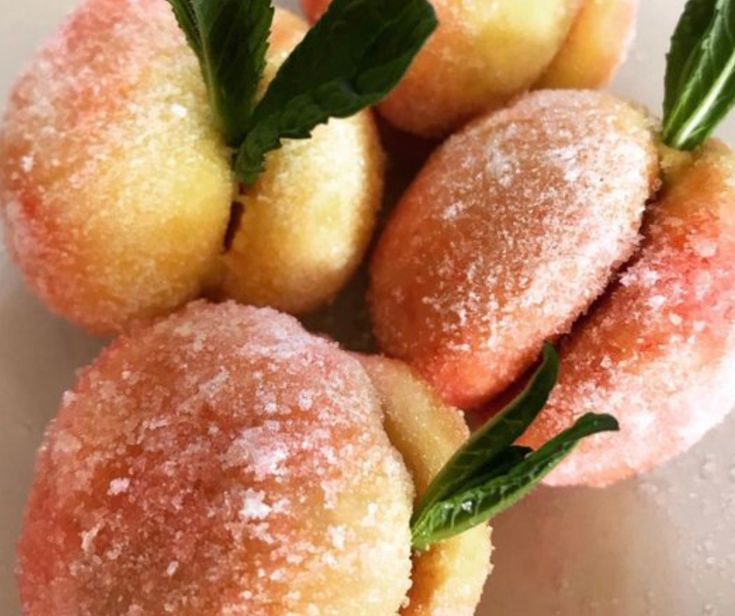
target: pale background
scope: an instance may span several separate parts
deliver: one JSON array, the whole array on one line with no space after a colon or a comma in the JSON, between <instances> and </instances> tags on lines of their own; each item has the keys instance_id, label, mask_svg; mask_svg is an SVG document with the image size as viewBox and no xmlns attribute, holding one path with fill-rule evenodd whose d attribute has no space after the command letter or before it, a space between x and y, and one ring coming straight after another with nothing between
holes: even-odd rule
<instances>
[{"instance_id":1,"label":"pale background","mask_svg":"<svg viewBox=\"0 0 735 616\"><path fill-rule=\"evenodd\" d=\"M652 474L605 491L542 489L511 513L496 520L496 569L486 592L481 616L733 616L735 609L735 415L694 450ZM47 313L25 290L0 247L0 616L19 616L12 575L14 543L18 532L22 505L31 477L34 451L64 389L71 385L75 370L93 358L101 344ZM639 36L629 60L612 89L659 110L666 41L682 8L684 0L641 0ZM4 101L14 74L40 41L72 6L75 0L0 0L0 101ZM735 123L731 122L720 132L735 144Z\"/></svg>"}]
</instances>

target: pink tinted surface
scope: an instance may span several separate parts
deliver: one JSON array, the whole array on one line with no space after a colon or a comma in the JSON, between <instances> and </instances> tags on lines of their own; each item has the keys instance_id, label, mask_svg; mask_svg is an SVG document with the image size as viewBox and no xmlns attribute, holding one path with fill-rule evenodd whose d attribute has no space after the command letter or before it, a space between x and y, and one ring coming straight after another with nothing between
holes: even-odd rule
<instances>
[{"instance_id":1,"label":"pink tinted surface","mask_svg":"<svg viewBox=\"0 0 735 616\"><path fill-rule=\"evenodd\" d=\"M356 360L325 339L307 334L294 319L270 309L196 302L168 319L119 339L82 372L73 390L65 393L60 411L45 438L19 548L22 602L29 615L176 614L271 614L275 603L293 614L309 612L311 603L342 611L329 582L330 571L346 585L356 579L362 581L352 593L368 606L378 580L398 580L393 606L399 605L409 581L408 502L406 472L383 431L380 410L368 378ZM357 524L343 526L345 511L355 512ZM354 555L366 548L375 564ZM374 573L381 562L384 577Z\"/></svg>"},{"instance_id":2,"label":"pink tinted surface","mask_svg":"<svg viewBox=\"0 0 735 616\"><path fill-rule=\"evenodd\" d=\"M729 616L735 612L735 456L732 445L735 432L734 415L690 452L646 476L606 490L543 488L509 514L496 519L495 571L489 583L479 616L578 616ZM19 616L12 570L21 510L31 477L33 461L45 424L57 408L63 391L72 384L75 370L92 359L102 344L48 314L25 290L0 247L0 519L0 615ZM668 36L685 1L681 0L648 0L642 2L638 37L628 62L613 85L613 91L638 99L656 111L660 105L664 55ZM0 97L3 101L13 77L22 63L74 2L26 0L22 3L0 0L2 53L0 57ZM735 144L735 122L731 121L719 131L724 138Z\"/></svg>"}]
</instances>

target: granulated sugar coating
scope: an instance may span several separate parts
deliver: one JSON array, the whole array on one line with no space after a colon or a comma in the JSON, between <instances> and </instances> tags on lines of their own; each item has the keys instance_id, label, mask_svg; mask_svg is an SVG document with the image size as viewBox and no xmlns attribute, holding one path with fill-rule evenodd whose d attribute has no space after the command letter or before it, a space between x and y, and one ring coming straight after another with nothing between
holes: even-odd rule
<instances>
[{"instance_id":1,"label":"granulated sugar coating","mask_svg":"<svg viewBox=\"0 0 735 616\"><path fill-rule=\"evenodd\" d=\"M230 168L230 155L216 130L198 63L165 0L87 0L37 55L14 88L0 138L0 198L9 250L33 289L50 308L95 333L111 333L171 312L191 299L222 285L227 296L249 303L271 305L290 312L310 310L331 298L354 271L367 245L382 192L383 159L370 111L317 128L313 141L290 142L267 158L267 172L245 198L245 211L236 230L232 255L222 256L236 186ZM308 29L302 19L278 9L273 25L266 78L270 78Z\"/></svg>"},{"instance_id":2,"label":"granulated sugar coating","mask_svg":"<svg viewBox=\"0 0 735 616\"><path fill-rule=\"evenodd\" d=\"M735 357L735 155L721 143L711 142L691 160L686 154L666 175L661 201L651 206L644 229L645 242L632 264L621 274L620 281L575 329L562 348L560 381L546 409L522 440L536 447L586 412L611 413L620 421L621 432L589 438L546 480L553 485L582 484L602 486L644 471L688 449L735 406L732 368Z\"/></svg>"},{"instance_id":3,"label":"granulated sugar coating","mask_svg":"<svg viewBox=\"0 0 735 616\"><path fill-rule=\"evenodd\" d=\"M538 355L543 341L564 333L604 289L614 269L629 257L636 245L645 202L657 186L658 158L648 119L639 110L608 95L593 92L545 91L526 96L512 107L477 120L439 149L398 205L377 248L372 265L371 307L375 334L383 350L416 366L448 402L463 407L475 406L499 392L520 375Z\"/></svg>"},{"instance_id":4,"label":"granulated sugar coating","mask_svg":"<svg viewBox=\"0 0 735 616\"><path fill-rule=\"evenodd\" d=\"M418 55L400 84L378 108L391 123L406 131L428 137L442 137L459 128L467 121L491 108L499 108L516 96L545 82L547 87L598 88L607 83L625 56L635 27L635 0L431 0L439 21L438 28ZM313 21L326 10L331 0L300 0L307 17Z\"/></svg>"},{"instance_id":5,"label":"granulated sugar coating","mask_svg":"<svg viewBox=\"0 0 735 616\"><path fill-rule=\"evenodd\" d=\"M0 138L0 182L8 248L35 292L53 309L96 333L114 331L127 322L163 313L196 296L217 263L229 215L233 186L226 150L215 130L198 64L179 31L167 3L156 0L90 0L77 9L24 72L12 93Z\"/></svg>"},{"instance_id":6,"label":"granulated sugar coating","mask_svg":"<svg viewBox=\"0 0 735 616\"><path fill-rule=\"evenodd\" d=\"M196 303L170 318L118 340L89 368L83 371L48 431L40 456L19 545L19 585L25 613L30 616L161 616L165 614L235 616L396 615L410 586L410 519L413 488L407 471L383 430L380 402L361 365L333 344L305 333L295 320L266 309Z\"/></svg>"},{"instance_id":7,"label":"granulated sugar coating","mask_svg":"<svg viewBox=\"0 0 735 616\"><path fill-rule=\"evenodd\" d=\"M328 125L318 127L308 141L290 141L280 150L269 155L267 168L253 187L241 197L244 209L239 232L235 235L231 248L223 258L225 272L220 286L224 296L249 304L273 306L290 313L300 314L318 308L340 290L360 263L371 237L382 196L384 161L378 135L369 111L347 120L331 121Z\"/></svg>"}]
</instances>

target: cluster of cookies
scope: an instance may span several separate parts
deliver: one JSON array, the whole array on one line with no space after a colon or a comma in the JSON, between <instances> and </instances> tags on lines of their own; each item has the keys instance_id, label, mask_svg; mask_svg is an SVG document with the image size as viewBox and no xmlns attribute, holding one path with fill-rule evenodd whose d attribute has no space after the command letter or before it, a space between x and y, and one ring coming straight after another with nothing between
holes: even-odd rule
<instances>
[{"instance_id":1,"label":"cluster of cookies","mask_svg":"<svg viewBox=\"0 0 735 616\"><path fill-rule=\"evenodd\" d=\"M165 0L86 0L32 61L13 90L0 137L0 188L7 246L30 286L50 308L95 334L121 334L79 378L45 435L20 541L18 579L25 614L30 616L259 615L472 615L490 569L490 531L484 523L419 551L412 536L417 504L470 435L460 409L494 415L524 387L546 341L560 341L560 380L543 410L510 453L522 460L591 411L617 416L621 431L587 439L545 480L552 484L606 485L650 468L690 447L735 405L735 393L727 379L735 358L735 157L725 145L711 139L692 152L665 146L657 121L640 107L591 89L607 83L627 49L634 23L634 0L499 0L485 3L431 0L439 24L397 86L377 107L381 117L407 133L443 141L394 208L370 258L369 302L375 338L386 357L353 355L303 329L295 318L330 303L364 259L383 198L386 159L371 110L341 115L270 152L258 180L244 183L233 170L233 147L221 133L186 20L205 17L211 0L172 1L179 24ZM297 54L308 27L299 17L274 10L259 97ZM370 5L364 0L303 0L305 14L314 21ZM358 92L368 77L340 85Z\"/></svg>"}]
</instances>

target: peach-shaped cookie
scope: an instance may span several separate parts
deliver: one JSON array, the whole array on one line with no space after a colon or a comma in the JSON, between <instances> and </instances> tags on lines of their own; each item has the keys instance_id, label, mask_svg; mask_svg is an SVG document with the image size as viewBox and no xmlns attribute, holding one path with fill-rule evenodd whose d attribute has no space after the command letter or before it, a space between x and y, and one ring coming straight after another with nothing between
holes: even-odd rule
<instances>
[{"instance_id":1,"label":"peach-shaped cookie","mask_svg":"<svg viewBox=\"0 0 735 616\"><path fill-rule=\"evenodd\" d=\"M30 286L51 309L94 332L109 333L166 313L202 294L221 292L245 302L273 305L292 312L307 311L329 300L352 273L365 250L381 196L383 157L369 111L318 128L312 141L289 143L269 157L266 174L242 196L230 167L231 154L215 127L200 69L166 1L87 0L37 55L13 89L0 138L0 189L6 241L11 255L23 271ZM278 9L273 25L266 77L270 77L307 30L301 19ZM246 211L239 217L232 201L242 201Z\"/></svg>"},{"instance_id":2,"label":"peach-shaped cookie","mask_svg":"<svg viewBox=\"0 0 735 616\"><path fill-rule=\"evenodd\" d=\"M428 137L440 137L456 129L469 119L493 107L504 105L513 97L540 84L553 84L557 87L599 87L607 83L625 54L634 29L636 0L495 0L491 2L465 2L458 0L431 0L439 19L439 27L398 87L380 106L381 113L390 121L404 130ZM315 20L327 9L330 0L301 0L308 19Z\"/></svg>"},{"instance_id":3,"label":"peach-shaped cookie","mask_svg":"<svg viewBox=\"0 0 735 616\"><path fill-rule=\"evenodd\" d=\"M635 107L602 93L582 91L543 91L527 95L511 107L476 120L438 149L399 203L380 240L372 262L370 300L375 335L384 352L412 363L449 403L464 407L475 406L500 392L524 372L538 354L544 341L565 332L606 286L612 271L629 257L635 247L644 207L656 184L658 172L657 152L648 117Z\"/></svg>"},{"instance_id":4,"label":"peach-shaped cookie","mask_svg":"<svg viewBox=\"0 0 735 616\"><path fill-rule=\"evenodd\" d=\"M645 221L643 245L632 263L622 273L618 283L574 330L562 346L560 382L545 409L523 438L524 444L536 445L589 410L614 414L620 421L622 431L613 438L602 434L586 441L546 480L554 485L583 484L603 486L644 471L686 450L720 421L735 405L732 376L735 359L735 154L721 143L712 140L693 154L665 152L664 182L660 200L651 206Z\"/></svg>"},{"instance_id":5,"label":"peach-shaped cookie","mask_svg":"<svg viewBox=\"0 0 735 616\"><path fill-rule=\"evenodd\" d=\"M295 320L268 309L196 303L169 318L117 340L81 376L46 434L28 504L19 549L18 579L25 615L72 614L83 616L187 614L397 614L428 614L456 600L457 614L471 616L487 573L490 549L487 529L477 529L416 556L412 574L410 520L415 485L420 491L468 432L457 412L442 405L407 369L381 359L359 361L329 342L306 333Z\"/></svg>"}]
</instances>

